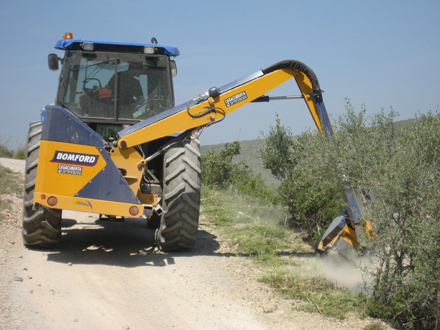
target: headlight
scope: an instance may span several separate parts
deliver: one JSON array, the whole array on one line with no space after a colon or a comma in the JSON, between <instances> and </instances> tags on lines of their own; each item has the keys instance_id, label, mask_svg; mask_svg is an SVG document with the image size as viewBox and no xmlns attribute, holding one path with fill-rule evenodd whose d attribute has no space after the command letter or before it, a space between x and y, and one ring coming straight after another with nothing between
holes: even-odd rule
<instances>
[{"instance_id":1,"label":"headlight","mask_svg":"<svg viewBox=\"0 0 440 330\"><path fill-rule=\"evenodd\" d=\"M92 43L86 42L85 41L82 45L83 50L88 51L93 51L94 49L94 44Z\"/></svg>"},{"instance_id":2,"label":"headlight","mask_svg":"<svg viewBox=\"0 0 440 330\"><path fill-rule=\"evenodd\" d=\"M155 48L151 46L145 46L144 49L144 53L147 54L154 54L155 52Z\"/></svg>"}]
</instances>

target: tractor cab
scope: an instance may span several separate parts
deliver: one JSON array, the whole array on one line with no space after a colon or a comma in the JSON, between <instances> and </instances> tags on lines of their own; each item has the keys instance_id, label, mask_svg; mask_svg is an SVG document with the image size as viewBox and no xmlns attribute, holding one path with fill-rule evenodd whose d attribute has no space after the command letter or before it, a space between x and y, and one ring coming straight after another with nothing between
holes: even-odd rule
<instances>
[{"instance_id":1,"label":"tractor cab","mask_svg":"<svg viewBox=\"0 0 440 330\"><path fill-rule=\"evenodd\" d=\"M179 55L178 48L156 44L157 40L153 38L151 43L128 43L109 41L74 39L71 33L66 33L63 39L58 41L55 48L64 50L66 55L61 59L55 54L49 54L49 69L58 70L58 60L62 61L62 70L55 104L60 105L71 112L88 125L95 129L101 126L115 125L122 128L126 124L131 125L174 107L174 97L172 79L177 73L176 65L172 58Z\"/></svg>"}]
</instances>

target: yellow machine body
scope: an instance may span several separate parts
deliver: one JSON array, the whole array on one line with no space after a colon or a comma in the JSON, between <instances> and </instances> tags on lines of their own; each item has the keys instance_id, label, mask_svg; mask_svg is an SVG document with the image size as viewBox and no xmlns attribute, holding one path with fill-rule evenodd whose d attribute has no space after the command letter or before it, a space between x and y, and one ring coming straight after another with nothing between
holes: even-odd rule
<instances>
[{"instance_id":1,"label":"yellow machine body","mask_svg":"<svg viewBox=\"0 0 440 330\"><path fill-rule=\"evenodd\" d=\"M34 202L50 208L89 212L113 216L128 217L151 216L153 207L159 202L159 196L152 194L144 194L140 192L139 187L145 163L144 159L132 148L126 149L112 149L110 153L111 158L106 160L95 146L55 141L49 141L42 139L40 143L39 166L37 174L34 197ZM78 194L87 184L94 185L94 181L98 174L104 172L108 166L112 162L117 169L124 174L117 178L119 181L125 180L136 198L132 198L131 203L126 201L108 200L101 198L93 198L92 193L89 196ZM57 199L56 204L52 205L53 198ZM99 189L99 180L95 188Z\"/></svg>"}]
</instances>

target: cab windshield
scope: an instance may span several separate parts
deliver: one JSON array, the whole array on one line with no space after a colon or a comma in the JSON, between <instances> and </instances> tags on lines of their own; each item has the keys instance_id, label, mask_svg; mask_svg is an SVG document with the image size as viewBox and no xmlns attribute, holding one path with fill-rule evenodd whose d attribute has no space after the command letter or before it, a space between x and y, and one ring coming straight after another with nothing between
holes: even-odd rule
<instances>
[{"instance_id":1,"label":"cab windshield","mask_svg":"<svg viewBox=\"0 0 440 330\"><path fill-rule=\"evenodd\" d=\"M108 119L116 121L136 121L148 118L172 107L173 99L171 84L171 76L169 68L169 60L167 56L152 56L127 54L89 53L76 51L66 53L64 66L68 70L62 75L66 78L60 92L60 99L61 104L81 117Z\"/></svg>"}]
</instances>

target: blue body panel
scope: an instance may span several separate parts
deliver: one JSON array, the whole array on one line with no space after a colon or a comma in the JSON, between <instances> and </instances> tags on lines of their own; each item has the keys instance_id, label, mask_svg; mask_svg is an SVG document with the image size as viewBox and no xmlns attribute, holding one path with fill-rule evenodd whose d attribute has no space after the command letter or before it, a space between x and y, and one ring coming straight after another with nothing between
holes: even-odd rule
<instances>
[{"instance_id":1,"label":"blue body panel","mask_svg":"<svg viewBox=\"0 0 440 330\"><path fill-rule=\"evenodd\" d=\"M80 190L74 196L91 199L95 199L134 204L141 204L139 200L133 192L128 184L112 160L108 152L105 150L102 138L94 131L69 112L62 107L49 105L45 107L44 120L41 139L51 141L92 146L96 147L106 162L106 166Z\"/></svg>"},{"instance_id":2,"label":"blue body panel","mask_svg":"<svg viewBox=\"0 0 440 330\"><path fill-rule=\"evenodd\" d=\"M362 216L358 203L355 193L352 187L344 187L343 192L344 201L345 201L347 207L347 211L350 219L356 224L362 217Z\"/></svg>"},{"instance_id":3,"label":"blue body panel","mask_svg":"<svg viewBox=\"0 0 440 330\"><path fill-rule=\"evenodd\" d=\"M147 43L127 42L110 41L104 40L77 39L63 39L56 42L55 48L63 50L68 50L73 49L73 45L76 43L83 43L88 42L86 43L103 44L115 45L138 46L142 46L140 47L149 46L156 47L164 49L164 55L176 56L180 55L178 48L171 46L164 45L158 44Z\"/></svg>"},{"instance_id":4,"label":"blue body panel","mask_svg":"<svg viewBox=\"0 0 440 330\"><path fill-rule=\"evenodd\" d=\"M99 135L71 113L60 106L50 105L45 107L44 118L44 122L41 139L45 140L61 142L94 146L98 148L103 148L104 144L102 139Z\"/></svg>"},{"instance_id":5,"label":"blue body panel","mask_svg":"<svg viewBox=\"0 0 440 330\"><path fill-rule=\"evenodd\" d=\"M231 89L244 84L248 82L264 75L262 71L263 70L259 70L255 72L238 79L231 82L227 84L220 87L219 89L220 93L223 93Z\"/></svg>"},{"instance_id":6,"label":"blue body panel","mask_svg":"<svg viewBox=\"0 0 440 330\"><path fill-rule=\"evenodd\" d=\"M43 125L44 123L44 116L45 108L43 107L40 111L40 120Z\"/></svg>"},{"instance_id":7,"label":"blue body panel","mask_svg":"<svg viewBox=\"0 0 440 330\"><path fill-rule=\"evenodd\" d=\"M348 222L348 217L347 210L343 210L332 222L330 226L327 229L323 236L323 239L327 238L330 234L334 234L330 238L332 239L342 231L347 224Z\"/></svg>"},{"instance_id":8,"label":"blue body panel","mask_svg":"<svg viewBox=\"0 0 440 330\"><path fill-rule=\"evenodd\" d=\"M326 137L329 138L333 138L335 137L335 133L331 124L330 119L323 101L319 101L321 102L315 102L315 104L319 117L322 128Z\"/></svg>"}]
</instances>

